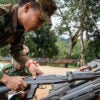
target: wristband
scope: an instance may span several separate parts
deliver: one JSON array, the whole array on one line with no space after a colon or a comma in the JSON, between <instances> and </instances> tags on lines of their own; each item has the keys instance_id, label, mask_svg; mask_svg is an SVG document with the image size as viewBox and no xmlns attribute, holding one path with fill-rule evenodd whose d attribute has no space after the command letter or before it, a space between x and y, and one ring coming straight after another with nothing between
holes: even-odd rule
<instances>
[{"instance_id":1,"label":"wristband","mask_svg":"<svg viewBox=\"0 0 100 100\"><path fill-rule=\"evenodd\" d=\"M0 71L0 80L3 76L3 73L4 72Z\"/></svg>"},{"instance_id":2,"label":"wristband","mask_svg":"<svg viewBox=\"0 0 100 100\"><path fill-rule=\"evenodd\" d=\"M29 68L31 64L33 64L37 67L38 67L37 63L33 62L30 62L27 67Z\"/></svg>"}]
</instances>

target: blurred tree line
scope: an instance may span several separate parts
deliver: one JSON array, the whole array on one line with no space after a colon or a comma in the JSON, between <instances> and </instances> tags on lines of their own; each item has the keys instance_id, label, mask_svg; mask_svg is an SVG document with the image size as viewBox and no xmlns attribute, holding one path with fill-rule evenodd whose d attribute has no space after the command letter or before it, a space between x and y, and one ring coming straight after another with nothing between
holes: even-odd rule
<instances>
[{"instance_id":1,"label":"blurred tree line","mask_svg":"<svg viewBox=\"0 0 100 100\"><path fill-rule=\"evenodd\" d=\"M26 33L26 38L25 43L30 49L30 56L34 57L38 57L57 58L67 58L65 59L72 58L79 58L81 62L81 65L86 65L84 64L88 62L86 61L90 61L94 59L100 59L100 28L98 24L99 21L100 23L100 0L55 0L57 5L58 9L55 14L55 18L59 18L60 22L60 23L55 26L52 30L46 25L40 30L35 31L37 32L32 32ZM62 41L61 40L60 38L62 34L68 35L70 42L67 43ZM15 3L19 1L20 0L0 0L1 5L2 4L9 3ZM0 49L0 53L4 56L9 54L8 53L7 47Z\"/></svg>"},{"instance_id":2,"label":"blurred tree line","mask_svg":"<svg viewBox=\"0 0 100 100\"><path fill-rule=\"evenodd\" d=\"M66 54L66 58L75 58L75 56L76 56L80 59L81 65L85 65L87 62L88 61L95 59L100 59L100 39L99 41L100 35L100 25L99 27L98 22L100 22L100 0L60 0L56 0L56 1L58 8L57 13L56 11L56 15L61 21L59 22L61 23L56 26L55 31L56 32L60 35L59 36L63 34L67 34L69 37L70 41L69 45L69 49L67 49ZM79 42L80 40L80 46L78 47L80 50L80 52L75 50L77 45Z\"/></svg>"}]
</instances>

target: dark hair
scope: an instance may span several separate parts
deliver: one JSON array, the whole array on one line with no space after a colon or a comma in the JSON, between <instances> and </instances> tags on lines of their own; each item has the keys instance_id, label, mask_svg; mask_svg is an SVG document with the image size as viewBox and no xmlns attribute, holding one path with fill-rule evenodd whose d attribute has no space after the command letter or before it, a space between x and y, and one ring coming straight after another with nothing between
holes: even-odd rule
<instances>
[{"instance_id":1,"label":"dark hair","mask_svg":"<svg viewBox=\"0 0 100 100\"><path fill-rule=\"evenodd\" d=\"M19 5L20 6L22 6L26 4L26 3L30 3L31 4L33 8L35 8L39 9L40 7L40 5L34 0L20 0Z\"/></svg>"}]
</instances>

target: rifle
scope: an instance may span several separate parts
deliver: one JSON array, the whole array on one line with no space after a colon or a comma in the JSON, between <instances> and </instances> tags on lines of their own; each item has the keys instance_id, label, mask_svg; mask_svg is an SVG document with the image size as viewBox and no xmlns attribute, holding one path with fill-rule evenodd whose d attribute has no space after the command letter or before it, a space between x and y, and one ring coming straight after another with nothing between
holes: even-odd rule
<instances>
[{"instance_id":1,"label":"rifle","mask_svg":"<svg viewBox=\"0 0 100 100\"><path fill-rule=\"evenodd\" d=\"M80 82L78 82L74 83L72 88L71 86L72 84L64 83L63 82L63 86L60 87L51 92L48 96L42 99L43 100L60 100L60 96L61 97L65 95L68 95L75 92L76 93L76 91L77 91L84 88L85 87L89 86L90 85L94 85L98 83L100 83L100 78L94 80L81 85ZM82 80L82 82L83 82L83 81ZM84 82L85 82L85 81L84 80ZM76 94L76 95L77 95L78 94ZM66 100L67 100L67 99L66 98ZM80 100L81 100L81 99L80 98ZM84 98L84 100L85 100L85 99Z\"/></svg>"},{"instance_id":2,"label":"rifle","mask_svg":"<svg viewBox=\"0 0 100 100\"><path fill-rule=\"evenodd\" d=\"M78 91L77 90L85 87L86 86L90 85L91 84L95 84L93 83L97 82L95 83L100 82L100 80L95 80L92 82L87 82L90 80L84 80L80 81L76 81L72 82L68 83L70 82L56 84L52 84L52 88L49 92L49 95L42 99L45 100L59 100L59 98L65 95L74 91ZM91 69L93 72L100 72L100 67L96 66L93 66L93 67L89 66L89 69L91 67ZM82 70L85 71L87 71L87 69ZM77 72L79 72L78 70Z\"/></svg>"},{"instance_id":3,"label":"rifle","mask_svg":"<svg viewBox=\"0 0 100 100\"><path fill-rule=\"evenodd\" d=\"M61 97L61 99L59 100L93 100L91 99L95 100L92 98L96 96L100 93L100 78L98 78L94 80L86 83L78 86L79 87L75 87L75 88L68 91L67 92L66 94L68 95ZM98 72L100 69L100 67L95 70L96 71ZM89 93L86 92L89 91ZM95 87L94 89L92 88ZM76 97L73 97L74 96ZM68 98L69 97L71 98Z\"/></svg>"},{"instance_id":4,"label":"rifle","mask_svg":"<svg viewBox=\"0 0 100 100\"><path fill-rule=\"evenodd\" d=\"M60 98L60 100L87 100L91 99L100 93L100 83L96 83L98 84L92 84L88 86L76 91L66 95Z\"/></svg>"},{"instance_id":5,"label":"rifle","mask_svg":"<svg viewBox=\"0 0 100 100\"><path fill-rule=\"evenodd\" d=\"M38 76L35 80L31 77L28 77L24 79L24 80L30 87L28 91L29 91L27 95L27 99L29 99L33 98L34 95L36 90L39 86L39 85L48 84L56 84L60 83L71 82L79 80L90 80L94 79L98 77L100 77L100 72L68 72L67 75L44 75ZM10 89L5 86L1 86L0 89L0 93L2 93L8 91L10 91L8 90Z\"/></svg>"}]
</instances>

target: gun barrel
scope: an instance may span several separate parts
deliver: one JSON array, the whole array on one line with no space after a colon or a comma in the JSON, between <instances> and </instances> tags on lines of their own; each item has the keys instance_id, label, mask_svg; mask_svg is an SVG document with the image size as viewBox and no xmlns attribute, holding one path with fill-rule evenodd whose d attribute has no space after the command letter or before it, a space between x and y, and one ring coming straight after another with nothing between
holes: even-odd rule
<instances>
[{"instance_id":1,"label":"gun barrel","mask_svg":"<svg viewBox=\"0 0 100 100\"><path fill-rule=\"evenodd\" d=\"M96 91L100 89L100 83L94 85L90 85L81 89L66 95L60 98L62 99L59 100L79 100L74 98L80 98L80 97L85 95L89 93L95 94L97 94L95 93L99 91ZM78 99L81 100L83 99ZM93 96L94 98L94 95ZM85 100L85 99L84 98L84 100ZM86 98L86 100L87 100L87 99Z\"/></svg>"},{"instance_id":2,"label":"gun barrel","mask_svg":"<svg viewBox=\"0 0 100 100\"><path fill-rule=\"evenodd\" d=\"M67 74L68 80L85 80L94 79L100 77L100 72L79 72L71 73L73 72L68 72Z\"/></svg>"},{"instance_id":3,"label":"gun barrel","mask_svg":"<svg viewBox=\"0 0 100 100\"><path fill-rule=\"evenodd\" d=\"M91 93L88 93L79 97L78 97L71 100L84 100L82 99L87 100L91 100L92 99L93 100L93 97L95 97L95 93L93 92L89 92Z\"/></svg>"},{"instance_id":4,"label":"gun barrel","mask_svg":"<svg viewBox=\"0 0 100 100\"><path fill-rule=\"evenodd\" d=\"M80 96L83 94L86 94L93 91L90 86L88 87L86 87L82 89L75 92L73 92L62 97L61 98L60 100L71 100Z\"/></svg>"}]
</instances>

